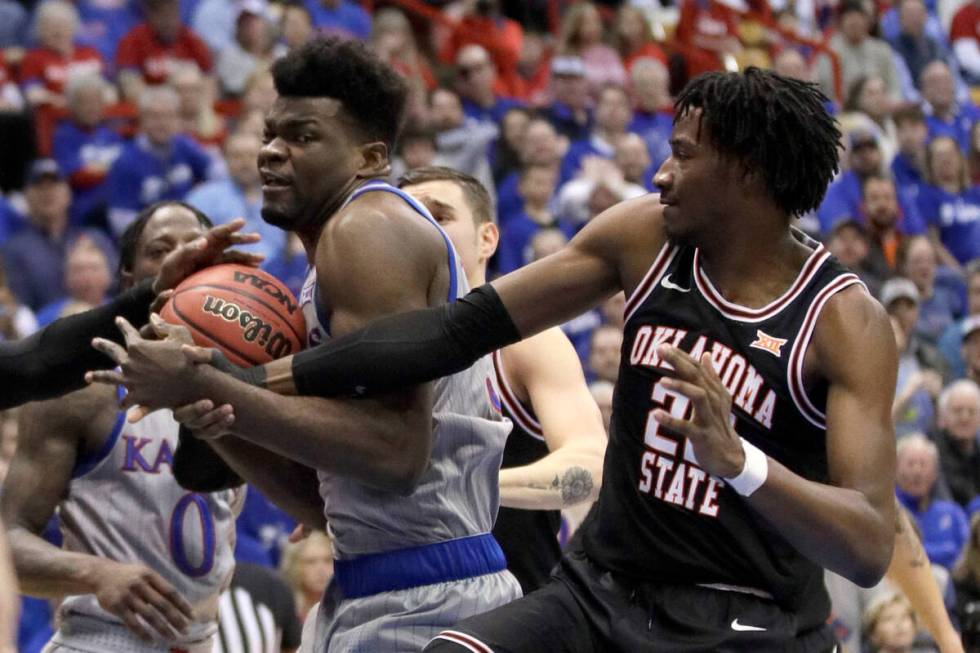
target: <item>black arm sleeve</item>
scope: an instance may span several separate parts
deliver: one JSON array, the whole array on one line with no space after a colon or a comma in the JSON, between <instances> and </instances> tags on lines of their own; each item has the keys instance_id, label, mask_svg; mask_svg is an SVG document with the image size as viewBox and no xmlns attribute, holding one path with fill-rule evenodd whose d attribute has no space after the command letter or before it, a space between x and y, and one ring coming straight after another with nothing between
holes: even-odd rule
<instances>
[{"instance_id":1,"label":"black arm sleeve","mask_svg":"<svg viewBox=\"0 0 980 653\"><path fill-rule=\"evenodd\" d=\"M89 370L113 367L113 361L91 347L91 339L101 337L122 343L122 336L114 322L116 316L122 316L139 328L148 321L148 309L154 298L151 281L147 281L117 296L112 302L77 315L57 320L42 330L23 340L11 342L0 342L0 410L27 402L53 398L84 386L84 373Z\"/></svg>"},{"instance_id":2,"label":"black arm sleeve","mask_svg":"<svg viewBox=\"0 0 980 653\"><path fill-rule=\"evenodd\" d=\"M327 397L376 394L437 379L465 369L482 356L520 340L521 336L492 285L485 284L454 303L382 318L357 331L295 354L292 366L293 380L299 394Z\"/></svg>"},{"instance_id":3,"label":"black arm sleeve","mask_svg":"<svg viewBox=\"0 0 980 653\"><path fill-rule=\"evenodd\" d=\"M236 473L227 464L207 442L195 438L188 428L180 426L178 446L175 452L172 467L175 479L181 487L196 492L214 492L244 485L244 480Z\"/></svg>"}]
</instances>

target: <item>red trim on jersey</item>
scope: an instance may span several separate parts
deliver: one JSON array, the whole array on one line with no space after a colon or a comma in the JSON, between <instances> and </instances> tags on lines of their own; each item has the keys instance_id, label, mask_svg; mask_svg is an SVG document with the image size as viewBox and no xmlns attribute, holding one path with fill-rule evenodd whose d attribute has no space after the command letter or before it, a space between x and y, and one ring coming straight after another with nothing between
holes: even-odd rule
<instances>
[{"instance_id":1,"label":"red trim on jersey","mask_svg":"<svg viewBox=\"0 0 980 653\"><path fill-rule=\"evenodd\" d=\"M693 264L695 281L701 294L725 317L742 322L758 322L771 318L788 305L807 285L831 254L820 244L810 255L793 284L784 294L769 304L758 309L752 309L727 301L715 288L700 266L699 250L695 251Z\"/></svg>"},{"instance_id":2,"label":"red trim on jersey","mask_svg":"<svg viewBox=\"0 0 980 653\"><path fill-rule=\"evenodd\" d=\"M432 639L443 639L462 646L473 653L493 653L492 649L484 643L472 636L458 631L443 630Z\"/></svg>"},{"instance_id":3,"label":"red trim on jersey","mask_svg":"<svg viewBox=\"0 0 980 653\"><path fill-rule=\"evenodd\" d=\"M668 240L658 253L648 271L640 283L627 300L624 311L624 322L628 321L632 315L651 293L664 271L678 251L678 247L672 247Z\"/></svg>"},{"instance_id":4,"label":"red trim on jersey","mask_svg":"<svg viewBox=\"0 0 980 653\"><path fill-rule=\"evenodd\" d=\"M826 430L826 416L812 402L806 392L803 380L803 361L819 315L826 302L836 293L854 284L864 284L856 275L849 273L838 277L821 290L811 304L792 347L788 369L788 385L792 399L802 416L818 428Z\"/></svg>"},{"instance_id":5,"label":"red trim on jersey","mask_svg":"<svg viewBox=\"0 0 980 653\"><path fill-rule=\"evenodd\" d=\"M500 349L492 353L492 360L498 382L502 402L510 414L521 428L537 439L544 441L543 429L534 415L530 413L511 388L506 378Z\"/></svg>"}]
</instances>

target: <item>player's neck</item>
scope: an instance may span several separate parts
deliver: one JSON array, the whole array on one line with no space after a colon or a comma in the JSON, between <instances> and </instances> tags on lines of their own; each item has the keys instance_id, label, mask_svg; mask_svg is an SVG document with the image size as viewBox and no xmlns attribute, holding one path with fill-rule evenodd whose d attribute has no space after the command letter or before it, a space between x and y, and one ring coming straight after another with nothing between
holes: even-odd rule
<instances>
[{"instance_id":1,"label":"player's neck","mask_svg":"<svg viewBox=\"0 0 980 653\"><path fill-rule=\"evenodd\" d=\"M764 306L785 291L796 277L809 252L795 239L787 226L785 230L775 234L771 228L757 234L741 232L738 236L720 234L699 245L700 266L723 297L732 302L754 308Z\"/></svg>"}]
</instances>

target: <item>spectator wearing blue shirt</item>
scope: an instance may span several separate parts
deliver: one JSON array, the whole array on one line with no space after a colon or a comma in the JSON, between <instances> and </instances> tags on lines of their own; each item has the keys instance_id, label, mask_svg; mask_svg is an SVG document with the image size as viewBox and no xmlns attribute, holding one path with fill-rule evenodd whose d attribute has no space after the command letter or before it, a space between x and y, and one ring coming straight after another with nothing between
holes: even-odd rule
<instances>
[{"instance_id":1,"label":"spectator wearing blue shirt","mask_svg":"<svg viewBox=\"0 0 980 653\"><path fill-rule=\"evenodd\" d=\"M525 129L518 153L521 168L532 166L552 166L557 168L568 145L567 140L559 134L551 122L544 118L532 118ZM523 209L524 202L518 190L521 171L515 170L504 177L497 189L497 208L498 222L503 229L511 217L520 213Z\"/></svg>"},{"instance_id":2,"label":"spectator wearing blue shirt","mask_svg":"<svg viewBox=\"0 0 980 653\"><path fill-rule=\"evenodd\" d=\"M899 441L897 448L896 470L897 494L900 501L913 515L922 534L923 545L930 561L950 569L960 555L969 533L969 525L965 511L957 503L938 497L939 462L937 446L920 434L912 434Z\"/></svg>"},{"instance_id":3,"label":"spectator wearing blue shirt","mask_svg":"<svg viewBox=\"0 0 980 653\"><path fill-rule=\"evenodd\" d=\"M55 131L53 142L53 156L68 179L73 195L70 217L71 224L77 226L84 224L104 224L107 198L105 182L109 170L122 151L124 143L123 138L104 123L104 113L107 84L99 75L86 75L71 79L65 89L69 112L69 119L62 122Z\"/></svg>"},{"instance_id":4,"label":"spectator wearing blue shirt","mask_svg":"<svg viewBox=\"0 0 980 653\"><path fill-rule=\"evenodd\" d=\"M0 48L7 48L25 45L29 21L27 12L21 3L10 0L0 0Z\"/></svg>"},{"instance_id":5,"label":"spectator wearing blue shirt","mask_svg":"<svg viewBox=\"0 0 980 653\"><path fill-rule=\"evenodd\" d=\"M284 246L262 265L262 268L284 283L296 297L300 296L302 287L309 270L309 265L305 249L298 237L293 232L288 232Z\"/></svg>"},{"instance_id":6,"label":"spectator wearing blue shirt","mask_svg":"<svg viewBox=\"0 0 980 653\"><path fill-rule=\"evenodd\" d=\"M951 136L938 136L929 143L927 151L927 178L929 183L920 190L918 201L920 211L934 240L941 243L943 247L940 251L944 263L956 268L980 256L980 187L969 185L965 157Z\"/></svg>"},{"instance_id":7,"label":"spectator wearing blue shirt","mask_svg":"<svg viewBox=\"0 0 980 653\"><path fill-rule=\"evenodd\" d=\"M968 100L959 103L956 98L955 79L948 64L941 60L934 60L924 67L919 80L921 92L926 103L927 123L931 139L941 135L952 137L964 152L969 150L972 124L980 120L980 109Z\"/></svg>"},{"instance_id":8,"label":"spectator wearing blue shirt","mask_svg":"<svg viewBox=\"0 0 980 653\"><path fill-rule=\"evenodd\" d=\"M627 128L632 119L632 111L629 95L623 87L609 83L600 90L594 113L595 121L588 138L572 142L562 161L559 183L563 184L574 177L579 173L583 159L589 156L597 156L611 160L615 154L615 148L619 139L628 133Z\"/></svg>"},{"instance_id":9,"label":"spectator wearing blue shirt","mask_svg":"<svg viewBox=\"0 0 980 653\"><path fill-rule=\"evenodd\" d=\"M360 4L351 0L305 0L305 5L312 19L314 27L324 34L367 40L371 30L371 22L370 17Z\"/></svg>"},{"instance_id":10,"label":"spectator wearing blue shirt","mask_svg":"<svg viewBox=\"0 0 980 653\"><path fill-rule=\"evenodd\" d=\"M942 42L929 33L927 29L927 10L922 0L902 0L898 6L898 15L900 30L896 37L889 40L892 46L905 62L913 82L921 80L922 69L931 61L944 58L947 53Z\"/></svg>"},{"instance_id":11,"label":"spectator wearing blue shirt","mask_svg":"<svg viewBox=\"0 0 980 653\"><path fill-rule=\"evenodd\" d=\"M96 49L105 61L113 61L117 50L118 44L125 34L138 24L142 19L137 3L132 0L74 0L74 4L79 16L78 43Z\"/></svg>"},{"instance_id":12,"label":"spectator wearing blue shirt","mask_svg":"<svg viewBox=\"0 0 980 653\"><path fill-rule=\"evenodd\" d=\"M892 115L895 126L898 150L890 165L891 172L897 186L904 189L908 196L915 202L922 186L925 182L926 160L928 133L925 116L920 106L910 105L896 110Z\"/></svg>"},{"instance_id":13,"label":"spectator wearing blue shirt","mask_svg":"<svg viewBox=\"0 0 980 653\"><path fill-rule=\"evenodd\" d=\"M962 355L963 329L967 320L973 319L980 325L980 260L975 260L966 266L965 273L967 292L967 316L948 326L938 341L938 347L949 368L951 378L960 378L966 375L966 369Z\"/></svg>"},{"instance_id":14,"label":"spectator wearing blue shirt","mask_svg":"<svg viewBox=\"0 0 980 653\"><path fill-rule=\"evenodd\" d=\"M236 522L237 538L245 545L240 548L251 552L248 561L270 567L278 567L281 555L290 535L297 525L296 521L272 503L254 487L249 487L242 510ZM236 560L242 560L239 556L239 542L236 542Z\"/></svg>"},{"instance_id":15,"label":"spectator wearing blue shirt","mask_svg":"<svg viewBox=\"0 0 980 653\"><path fill-rule=\"evenodd\" d=\"M90 308L100 305L106 301L108 293L113 283L112 263L107 252L103 251L96 242L84 236L75 239L69 247L66 254L64 286L66 290L66 295L44 306L37 313L38 327L44 327L63 315L64 311L71 306Z\"/></svg>"},{"instance_id":16,"label":"spectator wearing blue shirt","mask_svg":"<svg viewBox=\"0 0 980 653\"><path fill-rule=\"evenodd\" d=\"M646 141L653 168L657 169L670 155L669 142L673 127L672 99L669 92L669 72L661 62L653 58L645 57L635 61L629 71L631 86L635 101L633 117L627 128L631 132L638 134Z\"/></svg>"},{"instance_id":17,"label":"spectator wearing blue shirt","mask_svg":"<svg viewBox=\"0 0 980 653\"><path fill-rule=\"evenodd\" d=\"M193 187L207 178L211 163L209 155L189 137L179 133L179 98L174 90L165 85L145 88L140 98L140 131L134 140L126 146L111 168L107 180L109 203L108 221L112 232L118 237L132 221L140 210L156 202L164 200L182 200Z\"/></svg>"},{"instance_id":18,"label":"spectator wearing blue shirt","mask_svg":"<svg viewBox=\"0 0 980 653\"><path fill-rule=\"evenodd\" d=\"M0 195L0 245L7 241L10 237L21 229L25 223L25 219L10 203L7 199Z\"/></svg>"},{"instance_id":19,"label":"spectator wearing blue shirt","mask_svg":"<svg viewBox=\"0 0 980 653\"><path fill-rule=\"evenodd\" d=\"M265 222L261 217L262 197L261 182L256 161L262 142L256 135L245 132L239 132L229 136L224 145L224 158L230 176L204 183L193 190L186 197L186 202L200 210L216 224L222 224L243 216L246 221L245 231L259 233L262 238L260 242L244 247L245 250L264 255L267 260L283 249L286 238L286 232Z\"/></svg>"},{"instance_id":20,"label":"spectator wearing blue shirt","mask_svg":"<svg viewBox=\"0 0 980 653\"><path fill-rule=\"evenodd\" d=\"M862 206L863 183L870 177L880 173L882 166L882 157L877 138L873 132L865 130L856 130L850 134L850 168L831 183L823 200L817 211L821 234L829 235L838 221L850 219L864 221ZM904 233L911 234L921 233L924 229L924 224L915 201L897 188L898 192L898 201L902 216L902 228Z\"/></svg>"},{"instance_id":21,"label":"spectator wearing blue shirt","mask_svg":"<svg viewBox=\"0 0 980 653\"><path fill-rule=\"evenodd\" d=\"M514 215L501 230L501 236L496 258L496 266L500 274L506 274L527 264L532 261L531 241L537 232L546 228L555 227L561 229L569 239L574 233L574 229L569 223L557 219L548 208L557 186L557 171L552 166L532 165L522 170L519 187L519 192L524 202L522 211Z\"/></svg>"},{"instance_id":22,"label":"spectator wearing blue shirt","mask_svg":"<svg viewBox=\"0 0 980 653\"><path fill-rule=\"evenodd\" d=\"M25 194L28 207L28 225L8 240L2 251L10 288L18 299L34 311L65 295L64 276L65 253L71 242L82 233L109 249L105 237L96 232L83 232L69 227L68 214L71 197L70 189L55 161L50 159L42 159L34 162L28 172Z\"/></svg>"},{"instance_id":23,"label":"spectator wearing blue shirt","mask_svg":"<svg viewBox=\"0 0 980 653\"><path fill-rule=\"evenodd\" d=\"M579 56L558 56L553 59L551 65L551 89L554 102L542 110L542 115L548 119L559 133L571 141L581 140L588 137L591 129L592 117L589 107L589 89L585 74L585 64Z\"/></svg>"},{"instance_id":24,"label":"spectator wearing blue shirt","mask_svg":"<svg viewBox=\"0 0 980 653\"><path fill-rule=\"evenodd\" d=\"M964 311L961 296L950 287L937 283L938 263L938 255L934 244L924 234L910 238L903 243L902 271L905 276L914 283L919 294L919 315L915 325L915 335L925 342L936 346L941 335Z\"/></svg>"},{"instance_id":25,"label":"spectator wearing blue shirt","mask_svg":"<svg viewBox=\"0 0 980 653\"><path fill-rule=\"evenodd\" d=\"M456 69L455 88L460 98L464 113L467 117L480 122L489 122L499 126L506 112L513 108L522 106L521 102L513 98L499 97L493 92L496 74L493 63L488 52L481 45L471 44L461 48L457 54L455 64Z\"/></svg>"}]
</instances>

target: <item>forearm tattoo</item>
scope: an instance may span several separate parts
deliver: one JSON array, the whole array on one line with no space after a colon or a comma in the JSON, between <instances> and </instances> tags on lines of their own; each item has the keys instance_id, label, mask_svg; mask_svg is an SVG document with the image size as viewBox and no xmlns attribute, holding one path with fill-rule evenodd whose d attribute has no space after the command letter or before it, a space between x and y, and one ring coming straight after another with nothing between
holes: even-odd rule
<instances>
[{"instance_id":1,"label":"forearm tattoo","mask_svg":"<svg viewBox=\"0 0 980 653\"><path fill-rule=\"evenodd\" d=\"M572 505L583 501L590 496L594 486L592 475L588 470L580 467L572 467L567 470L561 480L559 486L557 475L555 478L555 485L560 488L563 505Z\"/></svg>"}]
</instances>

